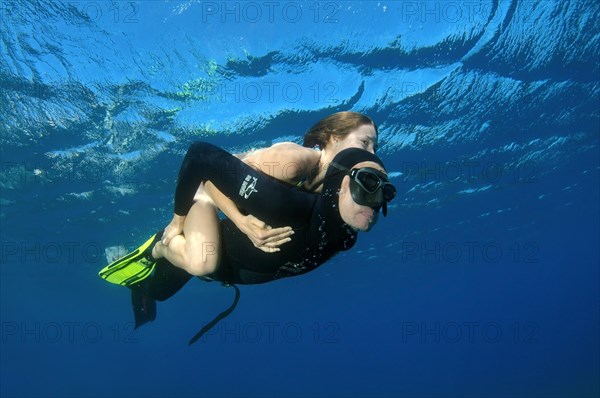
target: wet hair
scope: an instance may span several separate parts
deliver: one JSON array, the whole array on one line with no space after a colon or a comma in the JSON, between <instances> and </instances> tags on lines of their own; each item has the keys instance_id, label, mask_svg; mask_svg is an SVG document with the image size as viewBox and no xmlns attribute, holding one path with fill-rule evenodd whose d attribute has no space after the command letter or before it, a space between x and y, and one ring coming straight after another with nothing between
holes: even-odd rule
<instances>
[{"instance_id":1,"label":"wet hair","mask_svg":"<svg viewBox=\"0 0 600 398\"><path fill-rule=\"evenodd\" d=\"M304 137L303 146L311 148L317 146L321 148L325 148L329 140L332 135L345 138L350 132L363 125L372 125L378 135L378 129L376 124L367 115L355 112L345 111L333 114L321 120L308 130Z\"/></svg>"}]
</instances>

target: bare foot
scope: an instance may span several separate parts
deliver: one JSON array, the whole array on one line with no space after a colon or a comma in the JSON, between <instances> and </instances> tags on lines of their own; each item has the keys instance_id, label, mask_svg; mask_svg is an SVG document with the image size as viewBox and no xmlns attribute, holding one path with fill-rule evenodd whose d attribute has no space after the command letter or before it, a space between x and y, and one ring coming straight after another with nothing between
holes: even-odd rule
<instances>
[{"instance_id":1,"label":"bare foot","mask_svg":"<svg viewBox=\"0 0 600 398\"><path fill-rule=\"evenodd\" d=\"M163 248L166 246L160 241L158 241L154 246L152 250L152 256L154 259L158 259L164 257L163 252Z\"/></svg>"}]
</instances>

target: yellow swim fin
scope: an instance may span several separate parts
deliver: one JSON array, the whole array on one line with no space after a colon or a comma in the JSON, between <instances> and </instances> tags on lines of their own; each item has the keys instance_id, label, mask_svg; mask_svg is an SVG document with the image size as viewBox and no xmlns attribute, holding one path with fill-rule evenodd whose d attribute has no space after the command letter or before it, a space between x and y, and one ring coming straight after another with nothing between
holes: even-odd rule
<instances>
[{"instance_id":1,"label":"yellow swim fin","mask_svg":"<svg viewBox=\"0 0 600 398\"><path fill-rule=\"evenodd\" d=\"M99 276L111 283L123 286L130 286L148 277L153 271L156 265L156 260L151 257L151 252L154 245L160 238L163 233L157 233L150 238L140 247L128 254L111 263L105 267L99 272Z\"/></svg>"}]
</instances>

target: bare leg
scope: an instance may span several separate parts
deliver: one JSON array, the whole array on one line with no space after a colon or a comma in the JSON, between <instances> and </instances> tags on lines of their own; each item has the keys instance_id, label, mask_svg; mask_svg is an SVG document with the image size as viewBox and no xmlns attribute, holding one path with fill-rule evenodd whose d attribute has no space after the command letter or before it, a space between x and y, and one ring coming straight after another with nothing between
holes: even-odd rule
<instances>
[{"instance_id":1,"label":"bare leg","mask_svg":"<svg viewBox=\"0 0 600 398\"><path fill-rule=\"evenodd\" d=\"M152 253L153 257L158 258L164 257L174 265L185 270L195 276L203 276L215 272L220 262L220 228L216 208L209 202L201 200L195 203L190 210L185 220L183 228L183 234L173 237L167 246L159 242L155 246Z\"/></svg>"}]
</instances>

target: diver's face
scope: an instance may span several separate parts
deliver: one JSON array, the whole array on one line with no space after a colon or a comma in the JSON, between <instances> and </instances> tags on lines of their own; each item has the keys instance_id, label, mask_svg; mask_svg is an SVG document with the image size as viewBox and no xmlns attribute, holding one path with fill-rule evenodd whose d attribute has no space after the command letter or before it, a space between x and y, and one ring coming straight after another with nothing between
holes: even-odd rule
<instances>
[{"instance_id":1,"label":"diver's face","mask_svg":"<svg viewBox=\"0 0 600 398\"><path fill-rule=\"evenodd\" d=\"M353 199L350 190L350 176L346 175L342 181L339 194L338 202L340 215L343 221L354 229L360 231L368 231L377 223L379 212L370 207L357 204ZM357 168L370 167L380 171L385 174L385 170L378 164L373 162L362 162L353 166L352 168Z\"/></svg>"},{"instance_id":2,"label":"diver's face","mask_svg":"<svg viewBox=\"0 0 600 398\"><path fill-rule=\"evenodd\" d=\"M339 137L332 135L330 138L330 144L333 149L334 155L347 148L358 148L366 150L374 154L377 147L377 134L374 128L371 124L366 125L362 125L351 131L350 133L343 137Z\"/></svg>"}]
</instances>

